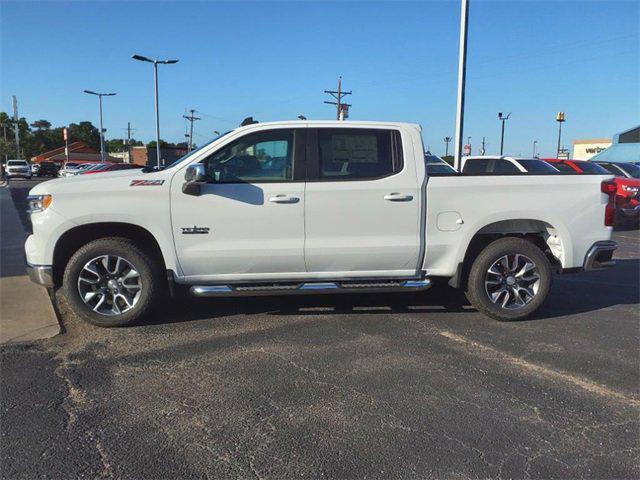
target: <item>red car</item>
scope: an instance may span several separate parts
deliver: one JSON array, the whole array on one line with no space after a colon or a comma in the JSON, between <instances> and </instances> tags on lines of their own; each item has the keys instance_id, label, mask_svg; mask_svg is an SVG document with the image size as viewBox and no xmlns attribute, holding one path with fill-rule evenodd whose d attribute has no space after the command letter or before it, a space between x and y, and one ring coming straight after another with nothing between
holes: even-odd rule
<instances>
[{"instance_id":1,"label":"red car","mask_svg":"<svg viewBox=\"0 0 640 480\"><path fill-rule=\"evenodd\" d=\"M95 166L82 173L84 175L89 174L100 173L119 170L134 169L139 169L144 167L134 164L109 163L103 163Z\"/></svg>"},{"instance_id":2,"label":"red car","mask_svg":"<svg viewBox=\"0 0 640 480\"><path fill-rule=\"evenodd\" d=\"M636 171L628 172L614 165L608 169L608 164L601 164L593 162L581 160L572 160L552 159L542 159L564 173L573 174L593 173L596 174L612 174L616 175L614 180L617 187L615 203L618 217L636 219L640 218L640 180L631 174Z\"/></svg>"}]
</instances>

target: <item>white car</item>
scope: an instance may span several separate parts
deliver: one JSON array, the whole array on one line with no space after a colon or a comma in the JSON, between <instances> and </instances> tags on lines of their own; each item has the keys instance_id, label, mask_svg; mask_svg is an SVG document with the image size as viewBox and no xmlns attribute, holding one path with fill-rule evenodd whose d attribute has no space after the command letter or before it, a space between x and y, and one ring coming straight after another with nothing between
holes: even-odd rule
<instances>
[{"instance_id":1,"label":"white car","mask_svg":"<svg viewBox=\"0 0 640 480\"><path fill-rule=\"evenodd\" d=\"M160 171L125 170L42 183L32 189L29 198L33 232L24 244L29 273L33 281L50 288L62 287L72 309L88 322L102 326L128 325L151 311L177 284L187 286L195 296L220 296L399 291L428 290L434 279L445 278L452 286L464 289L471 303L480 311L498 320L524 319L542 305L550 289L552 274L610 267L616 243L611 241L615 188L610 175L451 175L428 177L419 125L390 122L290 121L246 125L236 129L194 151Z\"/></svg>"},{"instance_id":2,"label":"white car","mask_svg":"<svg viewBox=\"0 0 640 480\"><path fill-rule=\"evenodd\" d=\"M547 174L556 174L560 173L558 169L539 159L535 158L522 158L506 156L469 156L462 158L462 172L468 174L517 174L524 173Z\"/></svg>"},{"instance_id":3,"label":"white car","mask_svg":"<svg viewBox=\"0 0 640 480\"><path fill-rule=\"evenodd\" d=\"M5 176L8 178L19 178L32 179L32 173L30 165L26 160L12 159L7 160L5 168Z\"/></svg>"},{"instance_id":4,"label":"white car","mask_svg":"<svg viewBox=\"0 0 640 480\"><path fill-rule=\"evenodd\" d=\"M61 170L59 171L58 176L63 177L70 177L78 175L83 172L90 168L94 167L97 163L90 162L82 163L71 162L67 162Z\"/></svg>"}]
</instances>

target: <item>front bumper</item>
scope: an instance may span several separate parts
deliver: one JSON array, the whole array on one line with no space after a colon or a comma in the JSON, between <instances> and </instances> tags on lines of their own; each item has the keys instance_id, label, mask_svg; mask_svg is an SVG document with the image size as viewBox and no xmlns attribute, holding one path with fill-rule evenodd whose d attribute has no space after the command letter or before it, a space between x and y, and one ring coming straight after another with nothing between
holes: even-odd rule
<instances>
[{"instance_id":1,"label":"front bumper","mask_svg":"<svg viewBox=\"0 0 640 480\"><path fill-rule=\"evenodd\" d=\"M28 273L30 280L46 288L53 288L54 285L52 267L44 265L32 265L28 263L26 269Z\"/></svg>"},{"instance_id":2,"label":"front bumper","mask_svg":"<svg viewBox=\"0 0 640 480\"><path fill-rule=\"evenodd\" d=\"M615 261L612 260L613 253L617 248L617 242L609 240L607 241L600 241L593 244L586 254L583 266L583 270L587 271L594 270L598 270L611 267L615 265Z\"/></svg>"}]
</instances>

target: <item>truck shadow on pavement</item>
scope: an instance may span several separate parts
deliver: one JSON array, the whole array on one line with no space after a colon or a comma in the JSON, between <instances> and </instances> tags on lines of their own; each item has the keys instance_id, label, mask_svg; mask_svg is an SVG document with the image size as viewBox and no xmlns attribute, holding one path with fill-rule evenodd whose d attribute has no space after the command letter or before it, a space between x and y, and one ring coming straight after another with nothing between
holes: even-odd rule
<instances>
[{"instance_id":1,"label":"truck shadow on pavement","mask_svg":"<svg viewBox=\"0 0 640 480\"><path fill-rule=\"evenodd\" d=\"M478 313L468 302L462 291L453 289L444 284L437 284L428 291L419 293L349 294L336 294L297 296L245 297L207 299L191 297L185 294L167 302L142 324L153 325L219 318L236 315L314 316L331 314L352 315L427 313ZM592 312L618 305L640 305L640 293L638 286L639 259L619 259L615 268L599 272L556 276L548 300L537 313L524 321L534 321Z\"/></svg>"}]
</instances>

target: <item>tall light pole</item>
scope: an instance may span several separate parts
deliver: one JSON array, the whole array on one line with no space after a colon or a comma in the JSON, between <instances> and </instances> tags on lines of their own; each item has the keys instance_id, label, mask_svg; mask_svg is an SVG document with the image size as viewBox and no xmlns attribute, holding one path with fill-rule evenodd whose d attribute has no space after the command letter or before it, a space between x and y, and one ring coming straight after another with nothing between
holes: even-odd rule
<instances>
[{"instance_id":1,"label":"tall light pole","mask_svg":"<svg viewBox=\"0 0 640 480\"><path fill-rule=\"evenodd\" d=\"M556 117L556 121L557 121L559 125L558 140L557 149L557 153L556 158L559 158L561 147L561 138L562 124L565 120L565 116L564 112L558 112Z\"/></svg>"},{"instance_id":2,"label":"tall light pole","mask_svg":"<svg viewBox=\"0 0 640 480\"><path fill-rule=\"evenodd\" d=\"M533 143L533 153L532 155L535 159L536 155L537 145L538 141L536 140L534 140Z\"/></svg>"},{"instance_id":3,"label":"tall light pole","mask_svg":"<svg viewBox=\"0 0 640 480\"><path fill-rule=\"evenodd\" d=\"M502 122L501 133L500 156L504 155L503 154L504 138L505 127L505 123L510 117L511 113L510 113L505 116L503 116L502 112L498 112L498 119Z\"/></svg>"},{"instance_id":4,"label":"tall light pole","mask_svg":"<svg viewBox=\"0 0 640 480\"><path fill-rule=\"evenodd\" d=\"M102 96L115 96L117 93L99 93L92 91L88 90L84 90L84 93L94 95L99 97L99 105L100 127L100 147L101 161L105 163L104 133L103 122Z\"/></svg>"},{"instance_id":5,"label":"tall light pole","mask_svg":"<svg viewBox=\"0 0 640 480\"><path fill-rule=\"evenodd\" d=\"M457 98L456 125L455 139L454 168L460 170L463 143L464 104L465 98L466 61L467 49L468 16L469 10L469 0L461 0L460 38L459 45L459 56L458 75Z\"/></svg>"},{"instance_id":6,"label":"tall light pole","mask_svg":"<svg viewBox=\"0 0 640 480\"><path fill-rule=\"evenodd\" d=\"M448 152L449 144L451 141L452 140L451 137L447 137L449 136L445 137L444 136L445 148L445 156L448 156Z\"/></svg>"},{"instance_id":7,"label":"tall light pole","mask_svg":"<svg viewBox=\"0 0 640 480\"><path fill-rule=\"evenodd\" d=\"M157 167L160 168L160 138L159 115L158 79L158 64L174 64L178 62L178 59L170 60L156 60L140 55L135 54L131 57L136 60L153 63L154 67L155 102L156 126L156 155Z\"/></svg>"}]
</instances>

